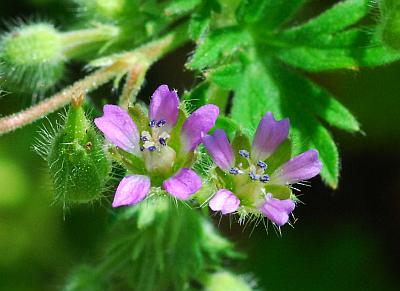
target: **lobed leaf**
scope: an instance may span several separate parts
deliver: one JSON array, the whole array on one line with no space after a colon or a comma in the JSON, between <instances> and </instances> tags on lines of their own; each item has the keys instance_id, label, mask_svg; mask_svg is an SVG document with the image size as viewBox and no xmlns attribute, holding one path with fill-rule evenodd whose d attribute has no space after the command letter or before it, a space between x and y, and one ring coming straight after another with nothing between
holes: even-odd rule
<instances>
[{"instance_id":1,"label":"lobed leaf","mask_svg":"<svg viewBox=\"0 0 400 291\"><path fill-rule=\"evenodd\" d=\"M229 27L227 28L223 28L212 32L205 38L204 42L200 43L190 61L187 66L192 69L203 69L214 65L223 57L227 57L233 54L240 47L247 44L249 41L249 36L246 31L237 27Z\"/></svg>"},{"instance_id":2,"label":"lobed leaf","mask_svg":"<svg viewBox=\"0 0 400 291\"><path fill-rule=\"evenodd\" d=\"M295 39L300 39L304 37L308 38L322 34L328 34L340 31L362 19L368 13L370 8L368 0L347 0L338 3L318 16L299 26L293 27L282 33L286 37L291 37Z\"/></svg>"}]
</instances>

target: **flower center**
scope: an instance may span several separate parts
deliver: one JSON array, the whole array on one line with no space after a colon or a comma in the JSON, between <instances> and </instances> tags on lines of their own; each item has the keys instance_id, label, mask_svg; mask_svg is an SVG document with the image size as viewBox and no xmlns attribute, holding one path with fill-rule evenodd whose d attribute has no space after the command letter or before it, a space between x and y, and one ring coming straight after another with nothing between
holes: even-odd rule
<instances>
[{"instance_id":1,"label":"flower center","mask_svg":"<svg viewBox=\"0 0 400 291\"><path fill-rule=\"evenodd\" d=\"M166 124L166 120L162 119L163 120L151 120L149 123L150 129L151 127L151 132L147 131L142 131L140 139L141 139L141 143L140 150L142 151L146 150L150 152L153 152L157 150L160 151L162 147L163 147L167 145L167 141L170 137L170 135L164 130L163 129Z\"/></svg>"},{"instance_id":2,"label":"flower center","mask_svg":"<svg viewBox=\"0 0 400 291\"><path fill-rule=\"evenodd\" d=\"M248 175L250 180L253 181L259 181L264 183L268 182L270 178L268 174L265 174L265 170L266 170L268 166L264 161L260 160L255 164L251 161L249 152L243 149L239 151L240 156L241 156L247 160L248 164L248 168L244 168L242 163L240 163L236 166L231 168L229 171L230 174L235 175L240 175L244 174Z\"/></svg>"}]
</instances>

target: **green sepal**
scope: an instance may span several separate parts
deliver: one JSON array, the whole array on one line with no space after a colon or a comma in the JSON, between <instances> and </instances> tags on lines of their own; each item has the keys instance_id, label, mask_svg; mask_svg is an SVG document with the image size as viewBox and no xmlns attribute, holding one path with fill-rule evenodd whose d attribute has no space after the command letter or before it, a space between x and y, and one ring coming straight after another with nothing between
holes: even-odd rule
<instances>
[{"instance_id":1,"label":"green sepal","mask_svg":"<svg viewBox=\"0 0 400 291\"><path fill-rule=\"evenodd\" d=\"M292 193L291 189L287 186L279 185L269 185L265 186L266 193L272 193L274 198L282 200L288 199L291 197Z\"/></svg>"},{"instance_id":2,"label":"green sepal","mask_svg":"<svg viewBox=\"0 0 400 291\"><path fill-rule=\"evenodd\" d=\"M232 180L232 175L224 171L217 167L215 169L216 178L217 176L217 181L215 181L217 188L233 189L234 185L233 178Z\"/></svg>"},{"instance_id":3,"label":"green sepal","mask_svg":"<svg viewBox=\"0 0 400 291\"><path fill-rule=\"evenodd\" d=\"M146 172L143 159L133 154L116 147L111 147L110 149L110 153L113 159L118 162L131 172L133 173L142 174Z\"/></svg>"},{"instance_id":4,"label":"green sepal","mask_svg":"<svg viewBox=\"0 0 400 291\"><path fill-rule=\"evenodd\" d=\"M53 183L56 199L64 204L79 203L86 203L100 198L106 183L109 179L110 165L108 160L103 150L103 145L102 140L86 118L82 107L78 107L70 106L64 127L57 133L51 143L51 147L47 159Z\"/></svg>"},{"instance_id":5,"label":"green sepal","mask_svg":"<svg viewBox=\"0 0 400 291\"><path fill-rule=\"evenodd\" d=\"M132 118L139 130L139 132L146 131L144 130L149 130L149 120L148 116L141 105L137 104L134 105L128 108L128 112L131 118Z\"/></svg>"},{"instance_id":6,"label":"green sepal","mask_svg":"<svg viewBox=\"0 0 400 291\"><path fill-rule=\"evenodd\" d=\"M265 161L267 164L267 173L272 174L275 170L286 162L289 161L292 156L292 142L288 139L281 144L269 158Z\"/></svg>"},{"instance_id":7,"label":"green sepal","mask_svg":"<svg viewBox=\"0 0 400 291\"><path fill-rule=\"evenodd\" d=\"M186 121L187 117L186 113L183 109L179 109L178 118L176 123L170 134L170 140L168 143L169 146L174 149L177 154L177 158L181 156L181 130L184 122Z\"/></svg>"}]
</instances>

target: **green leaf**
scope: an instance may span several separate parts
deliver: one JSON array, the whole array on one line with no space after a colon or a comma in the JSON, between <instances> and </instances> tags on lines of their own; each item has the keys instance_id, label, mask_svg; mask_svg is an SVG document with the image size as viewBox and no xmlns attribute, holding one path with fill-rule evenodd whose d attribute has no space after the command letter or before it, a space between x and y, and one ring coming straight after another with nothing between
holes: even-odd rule
<instances>
[{"instance_id":1,"label":"green leaf","mask_svg":"<svg viewBox=\"0 0 400 291\"><path fill-rule=\"evenodd\" d=\"M254 132L261 118L265 113L267 111L273 111L275 118L282 118L280 107L280 102L279 89L275 84L269 74L266 74L264 66L258 61L254 61L243 70L242 80L239 86L235 92L231 113L233 118L237 123Z\"/></svg>"},{"instance_id":2,"label":"green leaf","mask_svg":"<svg viewBox=\"0 0 400 291\"><path fill-rule=\"evenodd\" d=\"M292 0L288 1L276 0L243 0L236 13L236 17L240 23L250 23L254 24L259 23L263 23L259 28L270 30L278 27L291 19L299 9L306 1L304 0Z\"/></svg>"},{"instance_id":3,"label":"green leaf","mask_svg":"<svg viewBox=\"0 0 400 291\"><path fill-rule=\"evenodd\" d=\"M305 110L307 107L302 99L302 84L297 79L297 83L291 84L291 86L287 86L289 80L296 80L294 76L278 66L274 66L270 68L271 74L280 89L280 95L282 104L282 111L284 115L290 118L291 126L291 133L293 144L293 150L296 155L311 148L316 148L319 152L319 158L323 164L321 175L324 181L333 188L337 187L339 175L339 156L337 147L328 131L318 120L312 112Z\"/></svg>"},{"instance_id":4,"label":"green leaf","mask_svg":"<svg viewBox=\"0 0 400 291\"><path fill-rule=\"evenodd\" d=\"M343 48L324 49L308 47L301 47L281 50L277 55L279 59L290 65L312 72L340 69L357 69L362 66L372 67L382 65L396 61L400 59L400 53L392 51L384 47L380 43L375 46L369 46L354 48Z\"/></svg>"},{"instance_id":5,"label":"green leaf","mask_svg":"<svg viewBox=\"0 0 400 291\"><path fill-rule=\"evenodd\" d=\"M243 66L240 62L232 63L218 67L207 72L206 75L207 78L219 86L227 90L231 90L236 88L241 82L242 72Z\"/></svg>"},{"instance_id":6,"label":"green leaf","mask_svg":"<svg viewBox=\"0 0 400 291\"><path fill-rule=\"evenodd\" d=\"M245 30L240 29L237 27L228 27L230 28L225 28L214 31L208 35L205 39L197 48L195 52L188 65L189 68L194 69L203 69L211 66L216 64L223 57L231 55L242 46L249 42L249 36Z\"/></svg>"},{"instance_id":7,"label":"green leaf","mask_svg":"<svg viewBox=\"0 0 400 291\"><path fill-rule=\"evenodd\" d=\"M291 36L296 39L300 39L304 37L310 38L322 34L328 34L343 30L345 28L361 20L368 12L370 8L369 1L367 0L349 0L340 2L318 16L299 26L294 27L282 33L286 37Z\"/></svg>"},{"instance_id":8,"label":"green leaf","mask_svg":"<svg viewBox=\"0 0 400 291\"><path fill-rule=\"evenodd\" d=\"M306 78L292 71L280 69L275 69L274 72L279 75L280 82L283 84L291 84L290 87L295 88L291 94L301 105L304 108L312 114L322 119L332 126L348 131L353 132L359 131L360 127L358 122L348 109L338 101L329 93Z\"/></svg>"},{"instance_id":9,"label":"green leaf","mask_svg":"<svg viewBox=\"0 0 400 291\"><path fill-rule=\"evenodd\" d=\"M201 2L201 0L177 0L170 2L170 4L168 4L164 11L167 16L184 14L185 13L189 12L198 6Z\"/></svg>"},{"instance_id":10,"label":"green leaf","mask_svg":"<svg viewBox=\"0 0 400 291\"><path fill-rule=\"evenodd\" d=\"M209 28L210 23L211 19L213 13L221 13L221 7L217 0L208 0L202 2L202 6L196 11L193 12L189 22L189 37L197 42L205 33Z\"/></svg>"}]
</instances>

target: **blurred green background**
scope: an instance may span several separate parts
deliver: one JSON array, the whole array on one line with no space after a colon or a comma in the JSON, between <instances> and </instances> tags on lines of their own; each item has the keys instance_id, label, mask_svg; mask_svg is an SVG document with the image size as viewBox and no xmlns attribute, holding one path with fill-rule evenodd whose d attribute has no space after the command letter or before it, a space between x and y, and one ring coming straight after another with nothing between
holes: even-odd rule
<instances>
[{"instance_id":1,"label":"blurred green background","mask_svg":"<svg viewBox=\"0 0 400 291\"><path fill-rule=\"evenodd\" d=\"M342 132L333 131L342 155L342 176L338 190L327 189L318 179L312 180L312 189L307 189L301 198L305 203L294 212L298 219L293 229L286 225L280 238L271 227L268 235L262 226L257 227L253 232L223 220L219 226L225 234L237 242L238 248L248 254L248 259L237 263L232 267L241 272L254 274L260 287L268 291L281 290L399 290L398 276L400 272L400 253L398 249L398 235L400 231L400 116L400 64L395 64L378 69L355 71L342 71L310 76L337 96L358 118L365 134L350 135ZM110 206L108 203L71 209L65 212L61 207L52 204L52 195L45 164L31 148L41 121L8 135L0 137L0 290L58 290L68 272L76 263L91 262L96 256L98 243L105 234L106 214ZM74 8L63 1L39 0L0 1L1 29L5 29L7 24L18 18L27 19L51 19L61 27L73 19ZM183 68L184 61L193 47L187 46L157 63L150 71L141 97L146 99L158 84L166 83L182 92L193 84L193 76ZM0 98L0 115L5 115L29 106L31 97L9 94ZM71 74L64 84L81 77L80 65L73 64Z\"/></svg>"}]
</instances>

